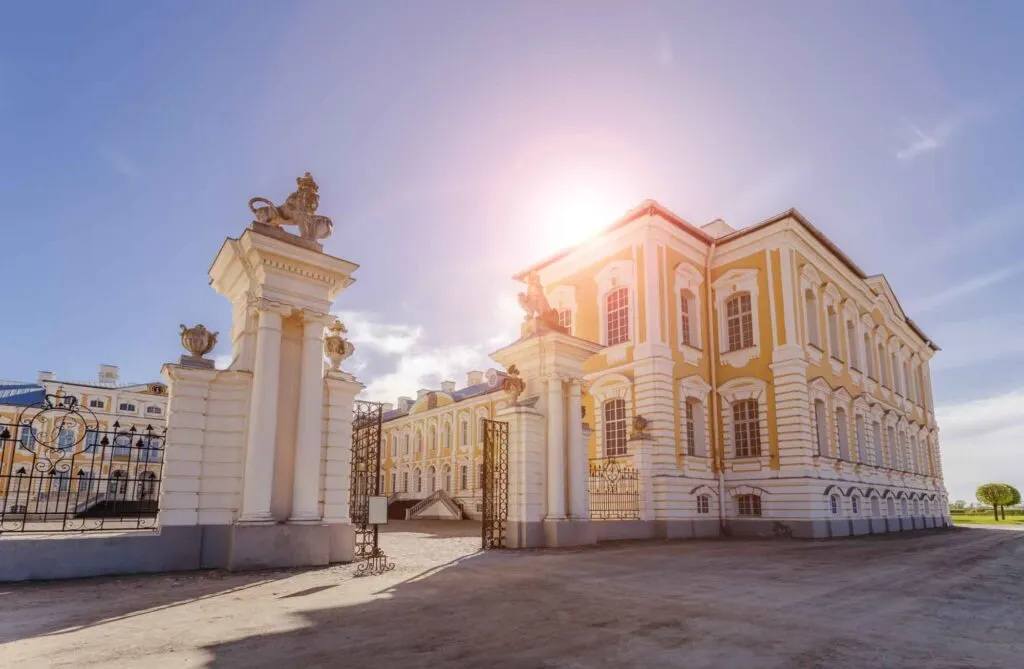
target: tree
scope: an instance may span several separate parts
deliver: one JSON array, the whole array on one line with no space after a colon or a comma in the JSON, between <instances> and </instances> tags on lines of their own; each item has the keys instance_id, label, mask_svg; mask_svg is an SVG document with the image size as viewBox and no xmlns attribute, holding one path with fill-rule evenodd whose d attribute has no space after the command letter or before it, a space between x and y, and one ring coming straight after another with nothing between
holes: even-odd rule
<instances>
[{"instance_id":1,"label":"tree","mask_svg":"<svg viewBox=\"0 0 1024 669\"><path fill-rule=\"evenodd\" d=\"M952 509L962 510L967 507L967 502L963 500L956 500L952 505Z\"/></svg>"},{"instance_id":2,"label":"tree","mask_svg":"<svg viewBox=\"0 0 1024 669\"><path fill-rule=\"evenodd\" d=\"M998 483L987 483L978 487L976 491L976 497L979 502L992 506L995 520L999 522L999 507L1008 503L1013 499L1013 493L1009 485Z\"/></svg>"},{"instance_id":3,"label":"tree","mask_svg":"<svg viewBox=\"0 0 1024 669\"><path fill-rule=\"evenodd\" d=\"M1010 496L1008 501L1004 502L1002 509L1002 519L1005 520L1005 505L1015 506L1021 503L1021 492L1013 486L1006 484L1002 484L1009 490Z\"/></svg>"}]
</instances>

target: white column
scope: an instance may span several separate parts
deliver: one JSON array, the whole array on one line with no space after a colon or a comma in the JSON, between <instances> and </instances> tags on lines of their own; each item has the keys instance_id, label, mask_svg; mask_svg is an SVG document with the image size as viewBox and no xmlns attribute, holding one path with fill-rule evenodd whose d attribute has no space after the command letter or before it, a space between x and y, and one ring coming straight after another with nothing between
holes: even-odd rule
<instances>
[{"instance_id":1,"label":"white column","mask_svg":"<svg viewBox=\"0 0 1024 669\"><path fill-rule=\"evenodd\" d=\"M652 239L647 239L644 244L643 260L644 264L644 290L646 321L646 339L647 343L663 344L665 340L662 336L659 297L661 283L658 270L658 245Z\"/></svg>"},{"instance_id":2,"label":"white column","mask_svg":"<svg viewBox=\"0 0 1024 669\"><path fill-rule=\"evenodd\" d=\"M547 519L565 519L565 440L563 420L564 411L562 381L557 376L551 376L548 380L548 395L547 476Z\"/></svg>"},{"instance_id":3,"label":"white column","mask_svg":"<svg viewBox=\"0 0 1024 669\"><path fill-rule=\"evenodd\" d=\"M587 444L583 437L581 404L581 383L577 378L569 381L569 395L567 412L568 426L568 452L570 516L578 520L589 520L588 476L589 468Z\"/></svg>"},{"instance_id":4,"label":"white column","mask_svg":"<svg viewBox=\"0 0 1024 669\"><path fill-rule=\"evenodd\" d=\"M315 317L305 323L301 361L298 418L294 470L291 521L316 521L320 519L319 502L320 469L323 441L323 324Z\"/></svg>"},{"instance_id":5,"label":"white column","mask_svg":"<svg viewBox=\"0 0 1024 669\"><path fill-rule=\"evenodd\" d=\"M241 522L273 521L270 510L274 468L277 421L281 335L281 315L273 311L259 311L259 321L256 342L256 358L253 373L253 387L250 406L241 512L239 518Z\"/></svg>"}]
</instances>

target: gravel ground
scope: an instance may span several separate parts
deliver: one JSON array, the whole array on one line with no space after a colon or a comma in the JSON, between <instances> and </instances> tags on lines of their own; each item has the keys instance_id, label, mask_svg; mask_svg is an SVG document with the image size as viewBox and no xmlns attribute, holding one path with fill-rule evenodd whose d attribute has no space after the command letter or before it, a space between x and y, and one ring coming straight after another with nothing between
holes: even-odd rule
<instances>
[{"instance_id":1,"label":"gravel ground","mask_svg":"<svg viewBox=\"0 0 1024 669\"><path fill-rule=\"evenodd\" d=\"M5 667L340 667L463 667L512 668L549 667L826 668L830 669L1024 667L1024 532L963 528L932 533L810 542L780 540L734 541L627 542L580 550L477 553L479 526L473 523L396 523L390 525L381 542L398 566L384 576L353 579L354 567L234 574L215 572L0 586L0 666Z\"/></svg>"}]
</instances>

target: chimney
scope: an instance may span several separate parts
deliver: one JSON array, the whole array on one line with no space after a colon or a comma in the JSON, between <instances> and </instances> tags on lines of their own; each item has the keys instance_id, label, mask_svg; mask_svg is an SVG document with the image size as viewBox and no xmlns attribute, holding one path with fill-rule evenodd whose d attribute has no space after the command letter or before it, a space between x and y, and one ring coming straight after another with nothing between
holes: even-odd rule
<instances>
[{"instance_id":1,"label":"chimney","mask_svg":"<svg viewBox=\"0 0 1024 669\"><path fill-rule=\"evenodd\" d=\"M51 381L55 381L55 373L48 371L38 371L37 382Z\"/></svg>"},{"instance_id":2,"label":"chimney","mask_svg":"<svg viewBox=\"0 0 1024 669\"><path fill-rule=\"evenodd\" d=\"M413 403L412 398L406 396L402 396L398 398L398 409L404 412L408 412L411 407Z\"/></svg>"},{"instance_id":3,"label":"chimney","mask_svg":"<svg viewBox=\"0 0 1024 669\"><path fill-rule=\"evenodd\" d=\"M99 367L98 381L101 383L117 384L119 380L119 366L101 364Z\"/></svg>"},{"instance_id":4,"label":"chimney","mask_svg":"<svg viewBox=\"0 0 1024 669\"><path fill-rule=\"evenodd\" d=\"M421 399L429 393L431 391L428 389L422 388L418 390L417 391L417 400Z\"/></svg>"},{"instance_id":5,"label":"chimney","mask_svg":"<svg viewBox=\"0 0 1024 669\"><path fill-rule=\"evenodd\" d=\"M456 384L454 381L446 380L447 381L442 381L441 386L442 391L449 394L453 393L455 390Z\"/></svg>"},{"instance_id":6,"label":"chimney","mask_svg":"<svg viewBox=\"0 0 1024 669\"><path fill-rule=\"evenodd\" d=\"M386 402L382 404L382 409L384 413L389 412L394 410L394 406L396 406L392 403Z\"/></svg>"},{"instance_id":7,"label":"chimney","mask_svg":"<svg viewBox=\"0 0 1024 669\"><path fill-rule=\"evenodd\" d=\"M484 373L481 371L469 371L467 375L467 386L472 386L477 385L483 383L484 379Z\"/></svg>"}]
</instances>

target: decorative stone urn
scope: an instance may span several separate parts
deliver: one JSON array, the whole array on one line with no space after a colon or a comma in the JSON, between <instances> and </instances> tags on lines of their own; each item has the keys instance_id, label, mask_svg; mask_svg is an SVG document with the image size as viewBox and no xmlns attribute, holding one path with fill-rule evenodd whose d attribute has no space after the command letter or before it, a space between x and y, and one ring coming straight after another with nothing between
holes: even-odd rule
<instances>
[{"instance_id":1,"label":"decorative stone urn","mask_svg":"<svg viewBox=\"0 0 1024 669\"><path fill-rule=\"evenodd\" d=\"M208 331L202 323L190 328L182 324L180 328L181 344L189 354L180 356L180 364L187 366L210 368L214 368L214 360L203 357L213 349L217 342L218 333Z\"/></svg>"},{"instance_id":2,"label":"decorative stone urn","mask_svg":"<svg viewBox=\"0 0 1024 669\"><path fill-rule=\"evenodd\" d=\"M507 375L502 381L501 387L508 397L510 405L518 405L518 399L526 387L525 381L520 376L520 372L515 364L511 364L507 371Z\"/></svg>"},{"instance_id":3,"label":"decorative stone urn","mask_svg":"<svg viewBox=\"0 0 1024 669\"><path fill-rule=\"evenodd\" d=\"M333 371L340 371L340 364L354 353L354 345L341 335L347 333L347 329L338 318L334 323L328 330L329 334L325 337L324 344L324 350Z\"/></svg>"}]
</instances>

